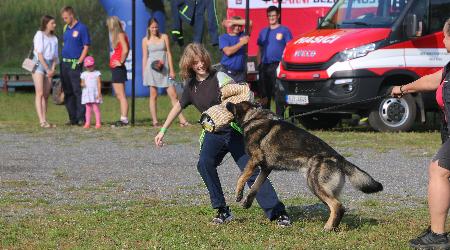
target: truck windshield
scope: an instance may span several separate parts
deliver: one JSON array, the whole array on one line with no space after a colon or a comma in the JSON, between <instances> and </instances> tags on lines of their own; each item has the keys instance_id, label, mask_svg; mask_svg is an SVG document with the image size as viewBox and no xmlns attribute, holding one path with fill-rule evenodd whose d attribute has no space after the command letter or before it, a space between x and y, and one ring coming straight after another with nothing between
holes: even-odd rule
<instances>
[{"instance_id":1,"label":"truck windshield","mask_svg":"<svg viewBox=\"0 0 450 250\"><path fill-rule=\"evenodd\" d=\"M404 10L408 0L339 0L328 13L320 25L319 29L350 28L366 28L370 27L377 28L387 28L392 26L392 25L399 16L402 10Z\"/></svg>"}]
</instances>

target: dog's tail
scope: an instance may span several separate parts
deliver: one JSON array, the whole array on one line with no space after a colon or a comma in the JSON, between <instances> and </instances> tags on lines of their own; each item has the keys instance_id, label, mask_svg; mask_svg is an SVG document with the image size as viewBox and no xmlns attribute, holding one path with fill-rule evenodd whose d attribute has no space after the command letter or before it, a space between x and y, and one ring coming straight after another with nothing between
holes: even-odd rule
<instances>
[{"instance_id":1,"label":"dog's tail","mask_svg":"<svg viewBox=\"0 0 450 250\"><path fill-rule=\"evenodd\" d=\"M382 184L373 179L370 175L353 164L344 159L343 170L344 174L348 176L350 183L356 188L360 190L365 193L373 193L378 192L383 190L383 188Z\"/></svg>"}]
</instances>

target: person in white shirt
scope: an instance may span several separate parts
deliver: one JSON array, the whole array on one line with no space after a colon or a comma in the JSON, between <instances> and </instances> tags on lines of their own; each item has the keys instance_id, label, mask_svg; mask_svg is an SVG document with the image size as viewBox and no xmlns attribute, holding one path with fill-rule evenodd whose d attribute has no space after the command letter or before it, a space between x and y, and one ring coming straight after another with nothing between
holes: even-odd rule
<instances>
[{"instance_id":1,"label":"person in white shirt","mask_svg":"<svg viewBox=\"0 0 450 250\"><path fill-rule=\"evenodd\" d=\"M55 126L48 123L46 117L48 99L50 92L52 79L55 74L55 68L58 61L58 40L54 33L56 26L55 18L48 15L42 16L40 28L36 33L33 40L34 54L34 60L38 66L32 76L35 88L35 105L41 128L50 128Z\"/></svg>"}]
</instances>

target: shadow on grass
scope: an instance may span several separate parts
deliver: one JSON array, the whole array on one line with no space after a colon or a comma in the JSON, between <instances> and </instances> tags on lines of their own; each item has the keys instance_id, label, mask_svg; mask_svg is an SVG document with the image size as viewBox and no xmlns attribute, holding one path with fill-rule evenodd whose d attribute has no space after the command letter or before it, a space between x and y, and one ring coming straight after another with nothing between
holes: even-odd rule
<instances>
[{"instance_id":1,"label":"shadow on grass","mask_svg":"<svg viewBox=\"0 0 450 250\"><path fill-rule=\"evenodd\" d=\"M315 204L309 205L291 206L287 208L289 214L291 218L292 222L301 221L305 221L312 222L321 223L325 224L329 217L330 212L328 208L325 204L321 203L317 203ZM367 225L371 226L375 226L379 224L377 219L371 218L366 218L353 214L347 214L347 212L341 220L340 227L344 226L350 230L355 230Z\"/></svg>"}]
</instances>

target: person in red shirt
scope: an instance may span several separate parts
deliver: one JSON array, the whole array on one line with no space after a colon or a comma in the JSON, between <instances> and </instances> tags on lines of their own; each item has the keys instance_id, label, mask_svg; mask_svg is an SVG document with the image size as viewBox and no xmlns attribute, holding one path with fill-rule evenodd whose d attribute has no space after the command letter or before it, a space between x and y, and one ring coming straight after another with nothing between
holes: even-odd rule
<instances>
[{"instance_id":1,"label":"person in red shirt","mask_svg":"<svg viewBox=\"0 0 450 250\"><path fill-rule=\"evenodd\" d=\"M119 101L120 105L120 119L115 124L115 126L125 126L129 124L128 119L128 105L125 92L125 83L127 80L127 71L125 66L125 62L127 58L130 48L128 39L123 29L120 19L116 16L110 16L107 20L107 24L111 40L111 45L114 51L110 58L110 62L109 65L111 69L112 75L112 83L113 87L116 97Z\"/></svg>"},{"instance_id":2,"label":"person in red shirt","mask_svg":"<svg viewBox=\"0 0 450 250\"><path fill-rule=\"evenodd\" d=\"M428 167L429 182L428 187L428 203L431 222L430 227L417 238L410 241L410 246L417 249L450 249L450 244L445 229L445 225L450 205L450 146L448 120L450 117L449 113L450 105L450 85L448 82L450 79L450 61L444 68L432 74L426 75L415 81L405 85L394 87L391 92L392 96L400 96L409 93L428 91L436 91L436 100L443 114L441 133L442 145L432 160ZM444 37L443 42L448 53L450 50L450 18L445 23L443 30Z\"/></svg>"}]
</instances>

